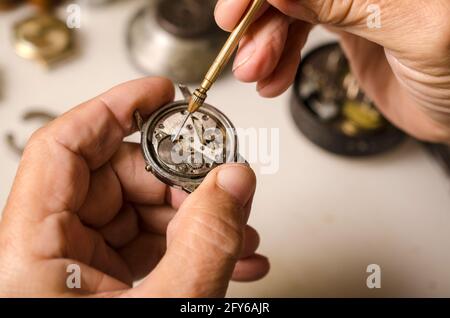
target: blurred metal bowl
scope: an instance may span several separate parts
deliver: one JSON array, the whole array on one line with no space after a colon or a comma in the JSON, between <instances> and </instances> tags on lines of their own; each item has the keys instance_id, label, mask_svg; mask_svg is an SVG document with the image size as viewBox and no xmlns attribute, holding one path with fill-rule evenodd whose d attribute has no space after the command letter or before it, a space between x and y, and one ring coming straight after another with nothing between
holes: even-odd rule
<instances>
[{"instance_id":1,"label":"blurred metal bowl","mask_svg":"<svg viewBox=\"0 0 450 318\"><path fill-rule=\"evenodd\" d=\"M131 59L136 66L147 75L165 76L176 82L192 83L201 81L220 50L228 34L219 29L214 20L214 7L217 0L150 0L148 4L133 17L128 27L127 42Z\"/></svg>"}]
</instances>

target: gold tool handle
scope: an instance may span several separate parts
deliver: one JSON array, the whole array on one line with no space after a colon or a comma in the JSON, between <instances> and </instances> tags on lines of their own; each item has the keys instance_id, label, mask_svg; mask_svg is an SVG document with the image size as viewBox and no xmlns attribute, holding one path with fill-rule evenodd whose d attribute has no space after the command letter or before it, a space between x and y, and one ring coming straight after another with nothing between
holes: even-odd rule
<instances>
[{"instance_id":1,"label":"gold tool handle","mask_svg":"<svg viewBox=\"0 0 450 318\"><path fill-rule=\"evenodd\" d=\"M204 81L202 82L201 87L207 91L217 79L229 61L234 52L243 36L253 21L256 15L266 1L267 0L254 0L235 29L231 33L228 39L221 50L205 77Z\"/></svg>"}]
</instances>

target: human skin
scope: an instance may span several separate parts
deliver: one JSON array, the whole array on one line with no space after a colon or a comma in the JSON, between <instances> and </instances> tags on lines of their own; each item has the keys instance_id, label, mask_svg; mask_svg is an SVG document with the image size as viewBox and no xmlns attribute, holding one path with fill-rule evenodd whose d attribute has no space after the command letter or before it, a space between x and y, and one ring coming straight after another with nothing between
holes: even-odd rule
<instances>
[{"instance_id":1,"label":"human skin","mask_svg":"<svg viewBox=\"0 0 450 318\"><path fill-rule=\"evenodd\" d=\"M418 139L435 142L450 143L450 0L374 0L370 1L356 0L268 0L260 15L241 42L239 50L234 63L233 72L238 79L245 82L257 82L257 89L263 97L274 97L285 91L293 81L301 58L300 53L313 26L320 24L339 34L341 44L350 62L351 67L361 86L372 99L380 110L392 123ZM215 12L217 23L226 30L232 30L251 0L219 0ZM379 6L381 14L381 28L369 28L367 22L370 12L367 11L369 4Z\"/></svg>"},{"instance_id":2,"label":"human skin","mask_svg":"<svg viewBox=\"0 0 450 318\"><path fill-rule=\"evenodd\" d=\"M145 117L174 98L173 84L162 78L145 78L123 84L73 109L33 134L25 150L0 223L0 297L70 297L75 296L110 297L221 297L225 295L229 280L250 281L263 277L269 270L268 258L255 253L259 243L258 233L247 224L256 184L255 174L247 165L223 165L210 172L199 188L189 196L181 191L170 188L146 171L139 145L123 142L123 138L135 131L132 118L136 109ZM67 270L70 264L77 264L81 270L81 289L71 289L66 283L69 274ZM139 285L133 288L132 282L143 278Z\"/></svg>"}]
</instances>

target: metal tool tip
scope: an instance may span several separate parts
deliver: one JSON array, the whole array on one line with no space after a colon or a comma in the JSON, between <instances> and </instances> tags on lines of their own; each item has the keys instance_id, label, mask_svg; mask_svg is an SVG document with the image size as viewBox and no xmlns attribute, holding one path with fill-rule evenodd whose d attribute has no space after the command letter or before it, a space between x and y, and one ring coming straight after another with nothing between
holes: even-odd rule
<instances>
[{"instance_id":1,"label":"metal tool tip","mask_svg":"<svg viewBox=\"0 0 450 318\"><path fill-rule=\"evenodd\" d=\"M189 112L193 112L195 111L202 106L203 102L201 99L197 98L195 97L197 96L192 96L192 97L189 102L188 109L191 111Z\"/></svg>"},{"instance_id":2,"label":"metal tool tip","mask_svg":"<svg viewBox=\"0 0 450 318\"><path fill-rule=\"evenodd\" d=\"M190 102L189 100L188 111L191 113L193 113L197 111L204 103L207 96L204 90L202 89L197 89L191 97Z\"/></svg>"},{"instance_id":3,"label":"metal tool tip","mask_svg":"<svg viewBox=\"0 0 450 318\"><path fill-rule=\"evenodd\" d=\"M172 139L171 139L173 143L177 141L178 140L183 128L185 125L191 114L192 113L188 113L184 119L180 127L177 132L173 137Z\"/></svg>"}]
</instances>

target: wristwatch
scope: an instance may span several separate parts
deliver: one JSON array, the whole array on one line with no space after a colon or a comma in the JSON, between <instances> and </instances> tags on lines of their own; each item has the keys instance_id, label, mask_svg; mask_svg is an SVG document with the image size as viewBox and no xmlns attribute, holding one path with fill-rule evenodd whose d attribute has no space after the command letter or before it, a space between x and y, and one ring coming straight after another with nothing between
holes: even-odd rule
<instances>
[{"instance_id":1,"label":"wristwatch","mask_svg":"<svg viewBox=\"0 0 450 318\"><path fill-rule=\"evenodd\" d=\"M223 113L213 106L206 104L191 116L183 128L178 140L172 141L173 136L179 128L186 114L191 93L185 85L178 85L184 97L183 100L172 102L162 107L150 116L145 122L139 113L135 112L135 119L141 134L141 147L146 164L145 169L153 174L164 183L191 193L198 187L209 172L221 164L235 162L245 163L244 159L238 154L238 140L235 127L232 123Z\"/></svg>"}]
</instances>

